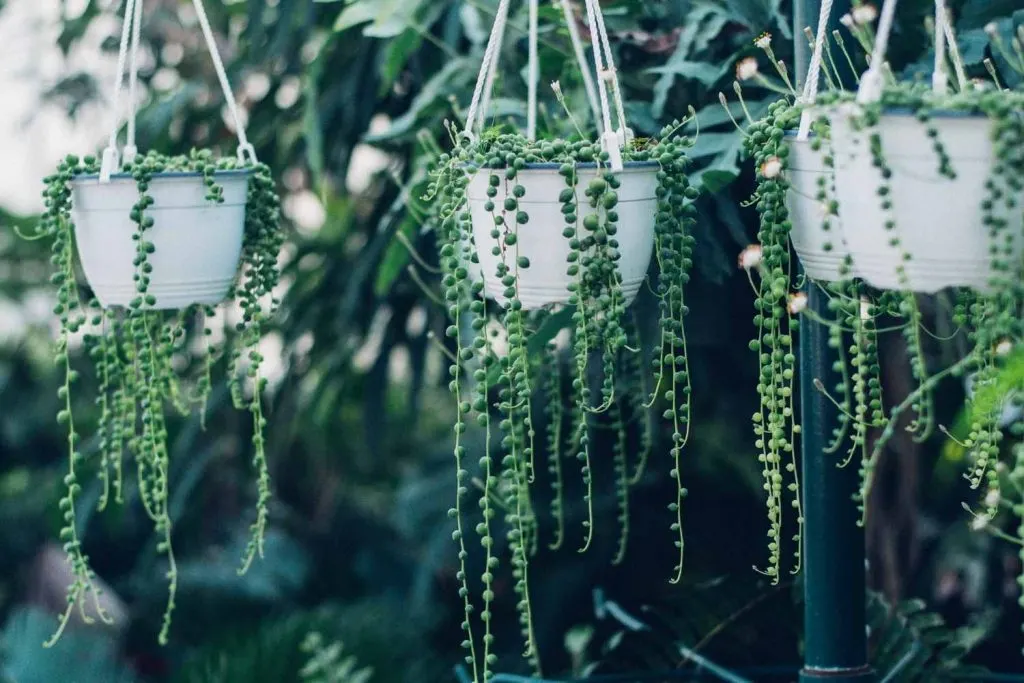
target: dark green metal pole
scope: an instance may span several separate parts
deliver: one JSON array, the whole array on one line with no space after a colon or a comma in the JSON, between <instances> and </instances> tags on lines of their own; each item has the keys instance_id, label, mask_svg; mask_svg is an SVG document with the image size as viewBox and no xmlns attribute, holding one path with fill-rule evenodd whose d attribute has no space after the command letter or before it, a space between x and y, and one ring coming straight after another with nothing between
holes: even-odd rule
<instances>
[{"instance_id":1,"label":"dark green metal pole","mask_svg":"<svg viewBox=\"0 0 1024 683\"><path fill-rule=\"evenodd\" d=\"M804 536L804 592L805 606L804 667L800 675L801 683L841 682L846 683L867 683L875 679L867 661L865 541L863 530L857 524L859 513L852 497L859 487L858 470L852 465L839 469L835 454L824 453L837 417L835 407L813 384L819 378L827 388L835 385L827 328L804 316L800 322L802 451ZM828 316L826 296L812 284L808 291L808 307L820 316Z\"/></svg>"},{"instance_id":2,"label":"dark green metal pole","mask_svg":"<svg viewBox=\"0 0 1024 683\"><path fill-rule=\"evenodd\" d=\"M828 388L835 385L827 328L804 315L800 324L800 356L802 447L802 475L804 530L804 584L805 608L804 667L800 675L800 683L869 683L875 679L867 658L865 536L857 523L859 514L853 496L859 487L858 471L854 466L838 468L836 456L824 453L837 418L835 406L814 386L818 379ZM797 78L806 77L810 55L803 27L817 28L821 0L794 0L794 32ZM808 286L808 307L820 318L828 318L827 297L814 284ZM838 18L849 9L849 0L835 0L829 30L839 27ZM842 74L844 82L853 83L849 74Z\"/></svg>"}]
</instances>

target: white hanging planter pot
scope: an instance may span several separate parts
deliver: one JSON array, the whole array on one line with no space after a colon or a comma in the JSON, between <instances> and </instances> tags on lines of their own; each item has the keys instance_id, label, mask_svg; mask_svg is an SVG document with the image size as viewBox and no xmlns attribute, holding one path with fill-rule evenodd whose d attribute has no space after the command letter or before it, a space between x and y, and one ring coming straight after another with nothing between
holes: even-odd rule
<instances>
[{"instance_id":1,"label":"white hanging planter pot","mask_svg":"<svg viewBox=\"0 0 1024 683\"><path fill-rule=\"evenodd\" d=\"M194 304L215 305L224 299L237 274L243 242L249 171L217 171L214 179L223 189L224 203L215 203L206 199L207 190L201 173L166 173L153 176L147 192L155 201L144 213L155 222L145 237L156 247L147 259L152 268L148 293L155 297L154 309L182 309ZM131 209L140 199L136 182L129 174L115 174L108 183L101 183L96 176L79 177L73 183L73 219L78 252L86 278L103 307L128 306L138 294L134 277L137 241L132 238L138 227L130 218Z\"/></svg>"},{"instance_id":2,"label":"white hanging planter pot","mask_svg":"<svg viewBox=\"0 0 1024 683\"><path fill-rule=\"evenodd\" d=\"M492 214L485 209L490 173L486 168L478 171L469 184L467 195L472 220L474 240L487 295L500 303L505 303L504 287L497 275L499 263L505 263L517 280L518 296L525 310L535 310L551 304L565 304L571 295L568 286L575 279L568 275L569 240L561 234L566 225L559 196L566 187L565 178L559 174L559 163L529 164L514 181L504 181L504 170L499 173L502 180L496 196L492 200L499 211L516 183L521 184L527 192L519 200L519 209L530 215L528 223L516 226L515 214L505 211L505 225L518 227L516 244L509 246L491 236L494 225ZM618 230L616 234L621 255L618 266L623 294L627 305L635 299L646 277L653 250L657 207L658 164L651 162L632 162L615 174L621 184L618 190ZM600 210L591 207L584 192L590 182L600 174L595 164L578 164L577 168L578 230L583 233L583 218ZM529 268L518 268L519 256L527 257ZM502 249L498 256L492 252L496 243Z\"/></svg>"},{"instance_id":3,"label":"white hanging planter pot","mask_svg":"<svg viewBox=\"0 0 1024 683\"><path fill-rule=\"evenodd\" d=\"M825 207L818 198L820 190L820 180L824 178L830 193L833 182L832 171L824 162L825 149L814 150L810 141L788 136L787 141L789 151L787 174L791 186L787 195L787 205L792 225L790 239L806 273L812 279L832 282L841 280L844 276L844 264L849 254L839 223L839 217L833 215L826 221Z\"/></svg>"},{"instance_id":4,"label":"white hanging planter pot","mask_svg":"<svg viewBox=\"0 0 1024 683\"><path fill-rule=\"evenodd\" d=\"M991 240L981 204L988 195L985 185L991 177L995 159L991 120L984 116L933 113L931 119L956 175L954 180L939 174L939 159L927 130L928 125L907 112L884 113L873 130L856 130L851 121L851 109L838 108L830 114L836 170L836 184L843 234L852 256L856 274L874 287L932 293L947 287L970 287L984 292L991 289L993 279ZM891 172L891 212L884 212L878 190L883 183L881 170L873 164L869 138L874 130L880 137L882 154ZM1024 217L1019 210L1012 212L997 206L996 213L1008 221L1004 235L1011 236L1011 262L1020 263ZM900 265L905 269L905 281L899 274Z\"/></svg>"}]
</instances>

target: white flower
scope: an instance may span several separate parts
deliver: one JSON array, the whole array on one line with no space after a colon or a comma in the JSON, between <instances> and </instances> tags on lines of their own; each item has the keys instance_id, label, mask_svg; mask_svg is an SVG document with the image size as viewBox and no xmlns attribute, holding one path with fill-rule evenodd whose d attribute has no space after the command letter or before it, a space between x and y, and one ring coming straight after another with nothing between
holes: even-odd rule
<instances>
[{"instance_id":1,"label":"white flower","mask_svg":"<svg viewBox=\"0 0 1024 683\"><path fill-rule=\"evenodd\" d=\"M739 62L736 67L736 75L738 80L743 81L748 80L754 77L758 74L759 70L758 64L756 58L752 57L746 57Z\"/></svg>"},{"instance_id":2,"label":"white flower","mask_svg":"<svg viewBox=\"0 0 1024 683\"><path fill-rule=\"evenodd\" d=\"M847 28L851 28L854 24L854 19L850 13L846 13L840 17L840 23Z\"/></svg>"},{"instance_id":3,"label":"white flower","mask_svg":"<svg viewBox=\"0 0 1024 683\"><path fill-rule=\"evenodd\" d=\"M993 38L998 37L999 27L997 23L993 21L985 25L984 30L987 35Z\"/></svg>"},{"instance_id":4,"label":"white flower","mask_svg":"<svg viewBox=\"0 0 1024 683\"><path fill-rule=\"evenodd\" d=\"M763 50L767 50L771 45L772 36L769 32L762 33L754 42L755 46Z\"/></svg>"},{"instance_id":5,"label":"white flower","mask_svg":"<svg viewBox=\"0 0 1024 683\"><path fill-rule=\"evenodd\" d=\"M560 99L564 96L560 84L560 82L556 80L551 83L551 87L556 96L556 98Z\"/></svg>"},{"instance_id":6,"label":"white flower","mask_svg":"<svg viewBox=\"0 0 1024 683\"><path fill-rule=\"evenodd\" d=\"M747 271L759 267L763 258L762 247L758 244L753 244L748 246L740 253L738 261L739 267Z\"/></svg>"},{"instance_id":7,"label":"white flower","mask_svg":"<svg viewBox=\"0 0 1024 683\"><path fill-rule=\"evenodd\" d=\"M980 531L985 529L988 525L989 521L988 517L984 515L976 515L973 519L970 525L972 530L976 531Z\"/></svg>"},{"instance_id":8,"label":"white flower","mask_svg":"<svg viewBox=\"0 0 1024 683\"><path fill-rule=\"evenodd\" d=\"M794 315L798 315L806 309L808 301L807 293L801 292L797 292L790 295L788 305L789 312Z\"/></svg>"},{"instance_id":9,"label":"white flower","mask_svg":"<svg viewBox=\"0 0 1024 683\"><path fill-rule=\"evenodd\" d=\"M861 25L864 25L872 23L877 19L878 13L874 5L868 4L862 4L852 9L852 17L854 22Z\"/></svg>"},{"instance_id":10,"label":"white flower","mask_svg":"<svg viewBox=\"0 0 1024 683\"><path fill-rule=\"evenodd\" d=\"M1000 500L1000 496L999 491L994 489L990 489L985 496L984 501L985 506L989 508L993 508L999 505Z\"/></svg>"},{"instance_id":11,"label":"white flower","mask_svg":"<svg viewBox=\"0 0 1024 683\"><path fill-rule=\"evenodd\" d=\"M766 179L772 179L778 177L782 171L782 161L776 156L772 156L765 161L761 166L760 171L762 176Z\"/></svg>"},{"instance_id":12,"label":"white flower","mask_svg":"<svg viewBox=\"0 0 1024 683\"><path fill-rule=\"evenodd\" d=\"M996 356L1004 357L1009 355L1013 348L1012 342L1008 339L1002 339L997 345L995 349Z\"/></svg>"}]
</instances>

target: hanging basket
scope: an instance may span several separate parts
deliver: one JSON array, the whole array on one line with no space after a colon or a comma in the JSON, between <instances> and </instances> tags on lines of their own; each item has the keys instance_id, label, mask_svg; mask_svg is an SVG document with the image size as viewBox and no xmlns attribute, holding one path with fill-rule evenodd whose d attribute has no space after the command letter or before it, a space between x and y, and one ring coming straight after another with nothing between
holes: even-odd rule
<instances>
[{"instance_id":1,"label":"hanging basket","mask_svg":"<svg viewBox=\"0 0 1024 683\"><path fill-rule=\"evenodd\" d=\"M495 223L492 214L485 209L489 173L485 170L476 173L469 185L467 194L472 220L474 241L487 294L500 303L505 303L504 287L497 275L499 263L505 263L517 279L518 297L525 309L534 310L552 304L565 304L570 296L569 284L575 279L567 274L570 243L562 234L565 224L559 195L566 186L557 164L529 164L518 176L516 181L526 189L525 195L518 200L520 209L529 214L529 223L517 226L517 242L510 247L490 236ZM625 163L623 170L615 174L621 184L618 190L619 229L616 235L621 256L617 264L626 305L635 299L646 277L653 250L657 204L656 199L658 164L653 162ZM582 196L584 188L602 172L594 164L577 165L579 202L578 229L582 233L584 217L597 212ZM501 208L510 189L508 183L502 183L493 202ZM516 266L521 255L529 260L529 267L521 269ZM505 215L505 225L516 226L515 215ZM502 249L497 257L492 250L497 243Z\"/></svg>"},{"instance_id":2,"label":"hanging basket","mask_svg":"<svg viewBox=\"0 0 1024 683\"><path fill-rule=\"evenodd\" d=\"M790 238L806 273L812 279L826 281L838 281L844 278L844 264L849 254L839 224L839 217L831 216L827 221L823 202L818 199L820 191L820 182L823 177L831 188L832 182L832 171L824 162L824 149L815 151L809 141L791 137L787 141L790 152L787 173L790 184L787 201L792 226Z\"/></svg>"},{"instance_id":3,"label":"hanging basket","mask_svg":"<svg viewBox=\"0 0 1024 683\"><path fill-rule=\"evenodd\" d=\"M182 309L194 304L214 305L223 301L237 274L243 241L249 171L220 171L213 177L223 189L224 203L212 202L206 198L207 190L200 173L167 173L154 176L147 192L155 200L145 215L153 219L154 224L145 236L155 247L147 261L152 267L148 292L156 298L155 309ZM73 184L73 217L78 253L87 280L103 307L128 306L138 295L135 279L136 235L139 227L130 219L132 207L140 200L136 182L129 174L116 174L107 182L101 182L97 176L77 178Z\"/></svg>"},{"instance_id":4,"label":"hanging basket","mask_svg":"<svg viewBox=\"0 0 1024 683\"><path fill-rule=\"evenodd\" d=\"M855 129L848 112L840 111L831 116L836 170L836 190L842 214L843 234L852 255L855 272L872 286L887 289L905 289L930 294L947 287L970 287L983 291L991 289L992 268L991 239L981 206L995 161L991 121L985 116L934 113L929 124L935 128L957 177L951 179L939 173L939 160L925 123L908 113L893 112L883 114L875 130L879 136L883 155L892 173L890 180L892 209L885 212L877 192L882 182L882 171L874 165L870 145L870 131ZM1008 212L1003 208L1001 217L1007 221L1005 234L1012 235L1012 262L1019 263L1022 244L1020 237L1023 226L1021 211ZM901 265L905 271L905 279L898 274Z\"/></svg>"},{"instance_id":5,"label":"hanging basket","mask_svg":"<svg viewBox=\"0 0 1024 683\"><path fill-rule=\"evenodd\" d=\"M153 224L145 229L145 240L152 245L144 261L148 276L146 309L183 309L195 304L216 305L225 299L237 275L244 239L250 171L243 167L257 165L256 151L245 135L245 128L201 0L192 3L239 141L237 155L239 168L214 172L213 180L222 192L221 201L206 199L209 192L203 173L172 171L153 174L144 193L153 201L144 210L144 217ZM136 144L136 113L139 51L143 0L127 0L120 39L117 73L113 90L112 124L108 145L103 151L98 175L77 176L72 183L72 214L78 253L86 279L103 307L128 306L139 297L138 224L131 218L141 194L133 175L120 172L122 163L133 163L140 155ZM126 65L128 78L127 140L122 152L117 142L122 121L121 104Z\"/></svg>"},{"instance_id":6,"label":"hanging basket","mask_svg":"<svg viewBox=\"0 0 1024 683\"><path fill-rule=\"evenodd\" d=\"M835 165L835 183L842 221L842 231L851 254L855 274L877 288L933 293L948 287L969 287L983 291L991 290L995 279L1006 274L993 272L994 253L1019 267L1024 223L1019 208L1009 212L1000 200L990 213L985 210L989 181L994 178L996 159L993 123L987 116L940 110L948 94L947 51L953 63L960 93L973 93L955 38L953 26L943 0L935 0L934 64L929 95L931 103L927 121L920 120L915 112L879 107L887 87L886 52L895 17L896 0L886 0L881 12L869 68L860 78L855 102L828 108ZM994 216L1007 222L997 244L993 244L987 217ZM873 109L871 126L861 114L867 109ZM943 154L953 174L942 174ZM1005 198L1018 207L1024 195Z\"/></svg>"}]
</instances>

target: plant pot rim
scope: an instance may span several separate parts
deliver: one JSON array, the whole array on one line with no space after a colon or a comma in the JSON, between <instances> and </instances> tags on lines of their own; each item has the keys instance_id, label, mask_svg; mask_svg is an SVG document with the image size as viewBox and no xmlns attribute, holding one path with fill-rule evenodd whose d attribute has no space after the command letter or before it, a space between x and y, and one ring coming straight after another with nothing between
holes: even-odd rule
<instances>
[{"instance_id":1,"label":"plant pot rim","mask_svg":"<svg viewBox=\"0 0 1024 683\"><path fill-rule=\"evenodd\" d=\"M988 116L982 112L965 111L952 109L934 109L929 112L929 118L955 119L962 118L971 118L988 119ZM908 107L887 107L882 112L883 116L910 117L916 118L916 112Z\"/></svg>"},{"instance_id":2,"label":"plant pot rim","mask_svg":"<svg viewBox=\"0 0 1024 683\"><path fill-rule=\"evenodd\" d=\"M929 118L950 119L986 119L990 118L983 112L947 108L937 108L929 111ZM915 110L907 106L884 107L881 112L883 116L910 118L916 118L917 114ZM814 108L820 111L835 110L851 102L841 102L828 105L822 105Z\"/></svg>"},{"instance_id":3,"label":"plant pot rim","mask_svg":"<svg viewBox=\"0 0 1024 683\"><path fill-rule=\"evenodd\" d=\"M625 161L623 164L625 170L642 170L648 168L660 168L659 162L655 161ZM559 170L563 162L532 162L525 165L523 170ZM594 169L598 168L597 162L581 162L576 164L576 169ZM476 170L498 170L508 168L507 164L499 167L478 166ZM610 169L610 164L604 163L602 167Z\"/></svg>"},{"instance_id":4,"label":"plant pot rim","mask_svg":"<svg viewBox=\"0 0 1024 683\"><path fill-rule=\"evenodd\" d=\"M165 172L154 173L152 179L201 178L204 174L194 171L163 171ZM248 168L240 169L225 169L214 171L214 177L228 177L245 176L252 173L254 169ZM74 183L85 181L99 181L99 174L85 174L76 176L72 181ZM110 180L134 180L134 176L130 173L126 172L111 173Z\"/></svg>"}]
</instances>

